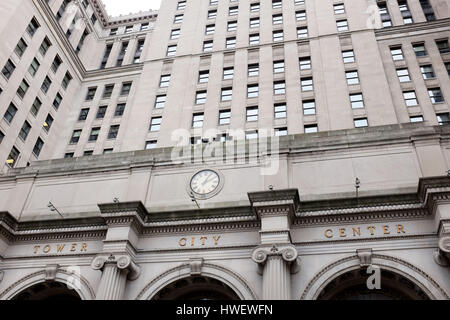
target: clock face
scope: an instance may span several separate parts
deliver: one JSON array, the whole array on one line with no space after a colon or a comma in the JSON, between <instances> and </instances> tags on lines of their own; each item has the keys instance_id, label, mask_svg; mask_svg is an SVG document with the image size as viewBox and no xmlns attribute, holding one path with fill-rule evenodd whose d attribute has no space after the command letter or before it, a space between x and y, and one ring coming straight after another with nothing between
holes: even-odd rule
<instances>
[{"instance_id":1,"label":"clock face","mask_svg":"<svg viewBox=\"0 0 450 320\"><path fill-rule=\"evenodd\" d=\"M192 190L194 192L201 195L206 195L214 191L218 188L220 182L220 178L218 174L214 171L210 170L204 170L199 172L193 176L190 183L190 187Z\"/></svg>"}]
</instances>

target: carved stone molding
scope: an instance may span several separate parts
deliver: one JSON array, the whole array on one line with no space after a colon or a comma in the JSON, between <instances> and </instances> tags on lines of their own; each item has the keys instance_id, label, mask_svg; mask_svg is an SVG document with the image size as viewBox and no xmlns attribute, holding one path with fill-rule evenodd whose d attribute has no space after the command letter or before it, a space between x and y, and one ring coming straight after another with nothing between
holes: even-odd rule
<instances>
[{"instance_id":1,"label":"carved stone molding","mask_svg":"<svg viewBox=\"0 0 450 320\"><path fill-rule=\"evenodd\" d=\"M203 264L204 262L203 258L191 258L190 261L190 272L191 276L197 275L201 275L202 271Z\"/></svg>"},{"instance_id":2,"label":"carved stone molding","mask_svg":"<svg viewBox=\"0 0 450 320\"><path fill-rule=\"evenodd\" d=\"M56 279L56 275L59 267L60 266L56 264L54 265L47 265L45 268L45 280L48 281L53 281Z\"/></svg>"},{"instance_id":3,"label":"carved stone molding","mask_svg":"<svg viewBox=\"0 0 450 320\"><path fill-rule=\"evenodd\" d=\"M438 248L434 255L435 262L439 265L445 267L450 266L450 220L445 220L440 222L439 233Z\"/></svg>"},{"instance_id":4,"label":"carved stone molding","mask_svg":"<svg viewBox=\"0 0 450 320\"><path fill-rule=\"evenodd\" d=\"M362 267L366 267L372 264L372 249L358 249L357 248L356 253L360 261L360 266Z\"/></svg>"},{"instance_id":5,"label":"carved stone molding","mask_svg":"<svg viewBox=\"0 0 450 320\"><path fill-rule=\"evenodd\" d=\"M100 255L94 258L90 266L95 270L102 270L106 264L116 264L117 268L121 270L128 270L128 280L132 281L137 279L140 275L141 269L138 265L134 263L130 256L121 254L117 255L112 254L108 255Z\"/></svg>"}]
</instances>

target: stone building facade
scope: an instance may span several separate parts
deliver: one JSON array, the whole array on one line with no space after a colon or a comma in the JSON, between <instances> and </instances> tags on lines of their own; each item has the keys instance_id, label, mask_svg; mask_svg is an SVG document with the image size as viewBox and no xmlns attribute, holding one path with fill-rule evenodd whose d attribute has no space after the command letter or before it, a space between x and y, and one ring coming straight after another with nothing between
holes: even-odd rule
<instances>
[{"instance_id":1,"label":"stone building facade","mask_svg":"<svg viewBox=\"0 0 450 320\"><path fill-rule=\"evenodd\" d=\"M3 0L0 6L0 64L2 71L0 78L0 222L0 299L298 299L450 299L450 135L449 122L450 80L450 6L446 0L185 0L164 0L160 10L110 18L100 0ZM380 286L370 287L368 279L380 279Z\"/></svg>"}]
</instances>

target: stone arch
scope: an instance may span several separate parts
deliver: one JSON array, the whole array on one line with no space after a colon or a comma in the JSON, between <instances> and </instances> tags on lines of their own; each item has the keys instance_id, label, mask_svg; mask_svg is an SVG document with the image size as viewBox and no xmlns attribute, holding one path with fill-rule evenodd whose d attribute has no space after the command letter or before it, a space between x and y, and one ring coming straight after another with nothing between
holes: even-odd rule
<instances>
[{"instance_id":1,"label":"stone arch","mask_svg":"<svg viewBox=\"0 0 450 320\"><path fill-rule=\"evenodd\" d=\"M384 255L372 254L372 264L378 266L382 269L395 273L405 278L421 289L429 298L438 300L449 299L449 295L439 285L434 279L422 270L408 262L398 258ZM355 255L338 260L327 266L314 276L314 278L310 281L300 297L301 300L315 300L329 283L346 273L360 268L360 259Z\"/></svg>"},{"instance_id":2,"label":"stone arch","mask_svg":"<svg viewBox=\"0 0 450 320\"><path fill-rule=\"evenodd\" d=\"M198 276L208 277L220 281L232 289L241 300L255 300L257 297L254 291L240 275L223 267L217 265L204 263ZM136 298L136 300L150 300L163 289L174 282L182 279L192 277L190 264L184 264L166 271L158 276L143 288Z\"/></svg>"},{"instance_id":3,"label":"stone arch","mask_svg":"<svg viewBox=\"0 0 450 320\"><path fill-rule=\"evenodd\" d=\"M53 280L51 281L59 282L68 285L74 283L78 285L73 288L81 299L82 300L91 300L95 299L95 294L92 288L86 279L80 275L74 274L62 269L58 269ZM0 293L0 300L8 300L12 299L25 290L35 285L46 282L46 274L44 270L42 270L30 274L27 276L17 281L7 288L7 289Z\"/></svg>"}]
</instances>

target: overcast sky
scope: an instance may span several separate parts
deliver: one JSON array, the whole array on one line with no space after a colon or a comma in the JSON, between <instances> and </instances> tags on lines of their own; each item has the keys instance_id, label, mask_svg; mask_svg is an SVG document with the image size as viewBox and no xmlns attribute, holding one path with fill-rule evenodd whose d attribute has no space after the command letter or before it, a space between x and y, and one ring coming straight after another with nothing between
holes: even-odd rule
<instances>
[{"instance_id":1,"label":"overcast sky","mask_svg":"<svg viewBox=\"0 0 450 320\"><path fill-rule=\"evenodd\" d=\"M136 13L140 11L146 11L150 9L158 10L160 6L161 0L102 0L106 7L107 11L109 15L114 16L122 15L132 13Z\"/></svg>"}]
</instances>

